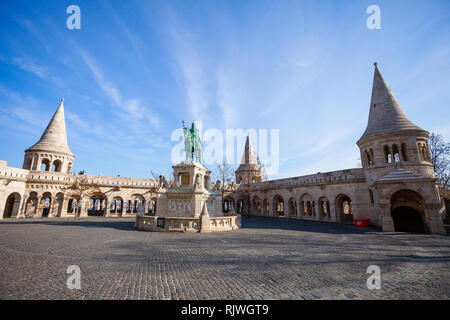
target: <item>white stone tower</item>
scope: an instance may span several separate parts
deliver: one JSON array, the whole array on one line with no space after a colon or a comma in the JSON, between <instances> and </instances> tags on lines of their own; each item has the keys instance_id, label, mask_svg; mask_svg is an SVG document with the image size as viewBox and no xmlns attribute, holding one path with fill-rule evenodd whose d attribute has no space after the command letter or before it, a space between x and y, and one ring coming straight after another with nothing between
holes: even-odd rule
<instances>
[{"instance_id":1,"label":"white stone tower","mask_svg":"<svg viewBox=\"0 0 450 320\"><path fill-rule=\"evenodd\" d=\"M31 147L25 151L23 169L32 170L54 171L55 172L69 173L72 167L74 159L75 158L68 145L66 130L63 99L62 98L59 106L41 137L39 141Z\"/></svg>"},{"instance_id":2,"label":"white stone tower","mask_svg":"<svg viewBox=\"0 0 450 320\"><path fill-rule=\"evenodd\" d=\"M365 173L367 190L367 198L369 205L368 215L374 223L382 226L384 231L402 231L444 233L440 212L440 200L433 169L428 148L428 141L429 133L416 125L409 120L380 72L375 62L375 67L372 94L367 128L357 143L360 149L362 165Z\"/></svg>"}]
</instances>

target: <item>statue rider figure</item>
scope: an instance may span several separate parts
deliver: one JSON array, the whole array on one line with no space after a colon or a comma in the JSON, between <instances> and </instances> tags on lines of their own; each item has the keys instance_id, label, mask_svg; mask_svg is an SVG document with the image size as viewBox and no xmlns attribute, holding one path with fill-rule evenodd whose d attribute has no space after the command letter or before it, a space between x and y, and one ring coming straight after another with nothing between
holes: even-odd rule
<instances>
[{"instance_id":1,"label":"statue rider figure","mask_svg":"<svg viewBox=\"0 0 450 320\"><path fill-rule=\"evenodd\" d=\"M186 158L186 161L190 162L191 161L196 161L201 163L202 142L201 142L199 130L198 130L193 121L191 129L185 127L184 121L182 121L183 127Z\"/></svg>"}]
</instances>

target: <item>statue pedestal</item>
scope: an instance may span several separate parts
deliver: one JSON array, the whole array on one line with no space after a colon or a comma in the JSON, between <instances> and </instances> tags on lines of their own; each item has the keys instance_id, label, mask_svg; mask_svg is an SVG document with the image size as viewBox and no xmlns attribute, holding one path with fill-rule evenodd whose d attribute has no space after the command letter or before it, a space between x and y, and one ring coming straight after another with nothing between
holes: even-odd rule
<instances>
[{"instance_id":1,"label":"statue pedestal","mask_svg":"<svg viewBox=\"0 0 450 320\"><path fill-rule=\"evenodd\" d=\"M162 231L197 232L231 231L239 228L239 220L237 216L228 216L224 217L222 210L222 197L219 191L215 191L210 190L210 171L198 162L183 162L173 167L174 182L170 187L159 190L157 205L156 215L152 217L137 215L135 227L139 230Z\"/></svg>"}]
</instances>

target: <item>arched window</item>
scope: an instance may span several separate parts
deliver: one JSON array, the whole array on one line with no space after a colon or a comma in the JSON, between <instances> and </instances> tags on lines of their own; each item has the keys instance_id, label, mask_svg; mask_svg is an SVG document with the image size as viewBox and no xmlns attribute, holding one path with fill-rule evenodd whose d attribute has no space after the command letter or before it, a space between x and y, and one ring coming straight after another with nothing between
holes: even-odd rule
<instances>
[{"instance_id":1,"label":"arched window","mask_svg":"<svg viewBox=\"0 0 450 320\"><path fill-rule=\"evenodd\" d=\"M366 149L364 153L365 155L366 163L369 167L370 165L370 156L368 151Z\"/></svg>"},{"instance_id":2,"label":"arched window","mask_svg":"<svg viewBox=\"0 0 450 320\"><path fill-rule=\"evenodd\" d=\"M392 157L388 146L386 144L384 147L385 159L386 163L391 163L392 161Z\"/></svg>"},{"instance_id":3,"label":"arched window","mask_svg":"<svg viewBox=\"0 0 450 320\"><path fill-rule=\"evenodd\" d=\"M59 159L54 161L53 160L52 171L53 172L61 172L61 170L62 164L60 160Z\"/></svg>"},{"instance_id":4,"label":"arched window","mask_svg":"<svg viewBox=\"0 0 450 320\"><path fill-rule=\"evenodd\" d=\"M399 152L398 147L395 143L392 148L393 149L394 159L395 162L398 163L400 162L400 156Z\"/></svg>"},{"instance_id":5,"label":"arched window","mask_svg":"<svg viewBox=\"0 0 450 320\"><path fill-rule=\"evenodd\" d=\"M50 171L50 161L48 159L44 159L42 160L41 169L39 170L44 171Z\"/></svg>"},{"instance_id":6,"label":"arched window","mask_svg":"<svg viewBox=\"0 0 450 320\"><path fill-rule=\"evenodd\" d=\"M369 189L370 204L371 203L373 206L374 202L374 198L372 190Z\"/></svg>"}]
</instances>

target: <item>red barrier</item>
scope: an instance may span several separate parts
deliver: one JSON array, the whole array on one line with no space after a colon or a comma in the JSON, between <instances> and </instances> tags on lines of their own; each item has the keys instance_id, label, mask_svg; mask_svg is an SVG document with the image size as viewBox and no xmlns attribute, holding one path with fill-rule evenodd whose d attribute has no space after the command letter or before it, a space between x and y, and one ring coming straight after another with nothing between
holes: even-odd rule
<instances>
[{"instance_id":1,"label":"red barrier","mask_svg":"<svg viewBox=\"0 0 450 320\"><path fill-rule=\"evenodd\" d=\"M370 226L370 219L365 219L362 218L358 219L354 219L354 225L357 227L365 228Z\"/></svg>"}]
</instances>

